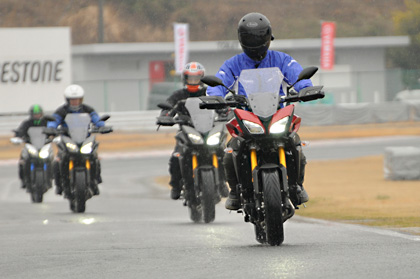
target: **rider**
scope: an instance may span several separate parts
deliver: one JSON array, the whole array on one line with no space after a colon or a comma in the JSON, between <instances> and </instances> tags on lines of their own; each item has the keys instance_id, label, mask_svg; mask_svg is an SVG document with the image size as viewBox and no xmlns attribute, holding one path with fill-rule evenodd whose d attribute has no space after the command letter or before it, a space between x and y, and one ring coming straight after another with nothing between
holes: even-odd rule
<instances>
[{"instance_id":1,"label":"rider","mask_svg":"<svg viewBox=\"0 0 420 279\"><path fill-rule=\"evenodd\" d=\"M15 131L15 136L22 138L25 143L30 143L30 138L28 134L28 129L31 127L44 127L47 125L47 121L43 117L43 110L41 106L37 104L35 104L30 107L29 112L30 117L22 122L19 127ZM23 158L23 151L21 152L19 163L19 175L21 182L21 187L26 188L24 177L24 170L25 162Z\"/></svg>"},{"instance_id":2,"label":"rider","mask_svg":"<svg viewBox=\"0 0 420 279\"><path fill-rule=\"evenodd\" d=\"M91 118L91 122L97 127L102 127L105 125L104 121L101 121L99 116L93 108L87 105L83 104L84 90L81 86L74 84L67 86L64 92L66 103L58 108L54 113L55 121L49 121L46 127L56 129L59 125L66 126L64 119L68 113L88 113ZM64 168L63 156L64 156L63 152L59 150L54 161L54 172L56 188L56 193L61 196L63 189L68 196L68 185L63 185L60 174ZM96 158L91 167L92 173L96 173L97 175L92 177L93 191L95 195L99 195L99 190L97 184L102 183L102 179L100 173L100 161Z\"/></svg>"},{"instance_id":3,"label":"rider","mask_svg":"<svg viewBox=\"0 0 420 279\"><path fill-rule=\"evenodd\" d=\"M206 86L201 82L201 78L204 76L205 70L202 64L195 62L191 62L186 64L183 70L182 75L184 87L173 92L171 96L165 101L173 107L180 101L185 100L190 97L198 97L206 95ZM181 187L182 187L181 182L182 176L178 158L174 156L174 154L181 151L181 147L177 142L169 161L169 170L171 177L169 184L172 186L170 197L175 200L180 199ZM162 110L160 116L175 116L175 114L189 116L188 112L185 107L182 106L175 111Z\"/></svg>"},{"instance_id":4,"label":"rider","mask_svg":"<svg viewBox=\"0 0 420 279\"><path fill-rule=\"evenodd\" d=\"M242 86L238 86L237 81L242 70L260 68L278 67L284 76L284 82L290 85L296 81L302 69L301 65L289 55L283 52L268 50L271 42L274 38L272 32L270 21L264 15L255 13L249 13L242 17L238 25L238 37L243 53L236 55L224 62L216 75L231 89L234 88L239 95L247 95L243 90ZM226 178L231 189L227 201L226 199L225 207L230 210L237 210L241 207L236 187L238 183L233 163L233 158L231 153L225 153L224 159L224 163ZM301 203L307 202L309 198L303 187L304 169L306 162L305 156L301 153L300 169L301 169L298 180L297 190ZM228 91L221 86L207 88L207 94L215 96L226 96ZM296 91L312 85L311 80L303 80L293 85ZM300 139L297 134L294 139L296 146L302 145ZM279 94L284 97L285 93L281 87Z\"/></svg>"}]
</instances>

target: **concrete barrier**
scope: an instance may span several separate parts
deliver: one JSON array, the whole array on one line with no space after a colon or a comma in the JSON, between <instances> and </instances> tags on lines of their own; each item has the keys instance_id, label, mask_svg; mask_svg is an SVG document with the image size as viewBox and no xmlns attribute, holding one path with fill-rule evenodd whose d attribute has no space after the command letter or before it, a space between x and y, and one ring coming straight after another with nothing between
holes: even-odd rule
<instances>
[{"instance_id":1,"label":"concrete barrier","mask_svg":"<svg viewBox=\"0 0 420 279\"><path fill-rule=\"evenodd\" d=\"M409 147L388 147L385 149L384 162L384 173L385 179L390 180L420 180L420 148L413 147L407 146Z\"/></svg>"}]
</instances>

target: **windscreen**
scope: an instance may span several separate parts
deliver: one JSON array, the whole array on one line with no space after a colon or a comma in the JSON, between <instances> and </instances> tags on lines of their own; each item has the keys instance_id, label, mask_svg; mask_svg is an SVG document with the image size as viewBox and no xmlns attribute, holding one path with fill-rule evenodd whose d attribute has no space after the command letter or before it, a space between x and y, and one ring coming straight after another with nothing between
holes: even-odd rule
<instances>
[{"instance_id":1,"label":"windscreen","mask_svg":"<svg viewBox=\"0 0 420 279\"><path fill-rule=\"evenodd\" d=\"M196 130L201 133L205 133L211 130L213 126L214 118L214 110L201 109L200 110L199 105L202 101L198 98L189 98L186 100L185 107L189 113L195 129Z\"/></svg>"},{"instance_id":2,"label":"windscreen","mask_svg":"<svg viewBox=\"0 0 420 279\"><path fill-rule=\"evenodd\" d=\"M79 144L83 143L83 142L88 136L89 125L91 121L89 114L85 113L70 113L65 116L65 121L68 127L68 132L73 141L74 141Z\"/></svg>"},{"instance_id":3,"label":"windscreen","mask_svg":"<svg viewBox=\"0 0 420 279\"><path fill-rule=\"evenodd\" d=\"M44 127L30 127L28 130L28 134L30 143L39 150L40 149L45 145L46 138L47 136L43 132Z\"/></svg>"},{"instance_id":4,"label":"windscreen","mask_svg":"<svg viewBox=\"0 0 420 279\"><path fill-rule=\"evenodd\" d=\"M248 97L252 111L256 115L260 117L268 117L273 115L278 110L279 101L280 87L284 78L284 77L279 68L276 67L272 68L267 68L243 70L240 75L239 80L243 87Z\"/></svg>"}]
</instances>

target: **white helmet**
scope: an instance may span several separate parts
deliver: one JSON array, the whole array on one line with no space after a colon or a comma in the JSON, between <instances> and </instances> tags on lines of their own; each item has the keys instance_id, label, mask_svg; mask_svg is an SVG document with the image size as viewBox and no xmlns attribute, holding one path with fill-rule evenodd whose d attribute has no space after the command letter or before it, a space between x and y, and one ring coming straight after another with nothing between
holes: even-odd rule
<instances>
[{"instance_id":1,"label":"white helmet","mask_svg":"<svg viewBox=\"0 0 420 279\"><path fill-rule=\"evenodd\" d=\"M68 104L70 99L81 99L80 102L80 104L76 106L70 106L70 109L74 111L76 111L80 109L83 101L84 94L84 90L81 86L74 84L67 86L64 93L64 96Z\"/></svg>"}]
</instances>

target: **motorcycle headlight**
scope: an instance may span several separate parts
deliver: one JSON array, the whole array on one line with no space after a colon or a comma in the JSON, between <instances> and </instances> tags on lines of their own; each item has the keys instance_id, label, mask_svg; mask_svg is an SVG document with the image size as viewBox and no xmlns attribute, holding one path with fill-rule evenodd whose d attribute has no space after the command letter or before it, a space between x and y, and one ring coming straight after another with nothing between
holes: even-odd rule
<instances>
[{"instance_id":1,"label":"motorcycle headlight","mask_svg":"<svg viewBox=\"0 0 420 279\"><path fill-rule=\"evenodd\" d=\"M219 132L215 133L208 137L206 143L209 145L218 145L220 142L220 138L221 134L222 133Z\"/></svg>"},{"instance_id":2,"label":"motorcycle headlight","mask_svg":"<svg viewBox=\"0 0 420 279\"><path fill-rule=\"evenodd\" d=\"M28 152L30 154L33 156L38 156L38 151L34 146L30 144L27 144L25 145Z\"/></svg>"},{"instance_id":3,"label":"motorcycle headlight","mask_svg":"<svg viewBox=\"0 0 420 279\"><path fill-rule=\"evenodd\" d=\"M203 139L200 135L196 134L188 133L188 137L191 141L192 143L197 144L202 144L204 143Z\"/></svg>"},{"instance_id":4,"label":"motorcycle headlight","mask_svg":"<svg viewBox=\"0 0 420 279\"><path fill-rule=\"evenodd\" d=\"M50 153L50 146L52 145L48 144L44 146L43 146L40 151L39 153L39 157L43 159L45 159L49 157Z\"/></svg>"},{"instance_id":5,"label":"motorcycle headlight","mask_svg":"<svg viewBox=\"0 0 420 279\"><path fill-rule=\"evenodd\" d=\"M289 117L285 117L277 121L270 126L270 130L269 130L271 134L278 134L283 133L286 129L289 119Z\"/></svg>"},{"instance_id":6,"label":"motorcycle headlight","mask_svg":"<svg viewBox=\"0 0 420 279\"><path fill-rule=\"evenodd\" d=\"M93 143L91 142L90 142L86 144L81 147L80 152L84 154L90 154L92 151L92 147Z\"/></svg>"},{"instance_id":7,"label":"motorcycle headlight","mask_svg":"<svg viewBox=\"0 0 420 279\"><path fill-rule=\"evenodd\" d=\"M260 125L256 123L250 121L244 120L243 121L243 122L245 126L251 134L264 134L264 128Z\"/></svg>"},{"instance_id":8,"label":"motorcycle headlight","mask_svg":"<svg viewBox=\"0 0 420 279\"><path fill-rule=\"evenodd\" d=\"M69 142L66 143L66 147L67 147L69 151L73 152L77 152L78 150L78 149L77 145Z\"/></svg>"}]
</instances>

